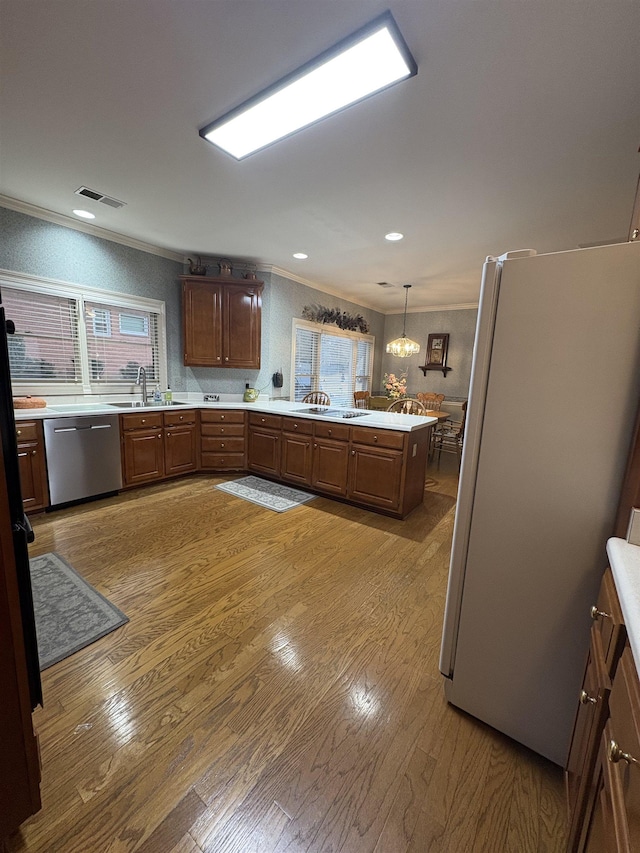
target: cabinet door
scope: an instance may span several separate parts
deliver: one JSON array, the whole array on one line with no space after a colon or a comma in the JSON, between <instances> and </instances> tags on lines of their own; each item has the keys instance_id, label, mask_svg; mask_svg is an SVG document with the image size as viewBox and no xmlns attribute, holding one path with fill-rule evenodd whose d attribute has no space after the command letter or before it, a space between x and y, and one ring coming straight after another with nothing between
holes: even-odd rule
<instances>
[{"instance_id":1,"label":"cabinet door","mask_svg":"<svg viewBox=\"0 0 640 853\"><path fill-rule=\"evenodd\" d=\"M190 366L219 367L223 365L222 354L222 286L199 281L195 279L183 280L183 326L184 364Z\"/></svg>"},{"instance_id":2,"label":"cabinet door","mask_svg":"<svg viewBox=\"0 0 640 853\"><path fill-rule=\"evenodd\" d=\"M162 430L155 429L126 432L123 436L123 478L125 485L133 485L161 479L164 475L164 446Z\"/></svg>"},{"instance_id":3,"label":"cabinet door","mask_svg":"<svg viewBox=\"0 0 640 853\"><path fill-rule=\"evenodd\" d=\"M352 500L392 510L400 509L403 461L403 452L383 448L352 445L349 469L349 482L348 497Z\"/></svg>"},{"instance_id":4,"label":"cabinet door","mask_svg":"<svg viewBox=\"0 0 640 853\"><path fill-rule=\"evenodd\" d=\"M197 466L196 433L195 425L189 424L165 428L164 443L164 471L166 476L185 473L196 470Z\"/></svg>"},{"instance_id":5,"label":"cabinet door","mask_svg":"<svg viewBox=\"0 0 640 853\"><path fill-rule=\"evenodd\" d=\"M249 432L248 455L248 466L250 470L276 477L280 476L280 455L281 435L280 431L252 427Z\"/></svg>"},{"instance_id":6,"label":"cabinet door","mask_svg":"<svg viewBox=\"0 0 640 853\"><path fill-rule=\"evenodd\" d=\"M312 478L311 484L313 488L326 493L344 497L347 492L349 457L349 446L347 442L320 438L316 438L313 447Z\"/></svg>"},{"instance_id":7,"label":"cabinet door","mask_svg":"<svg viewBox=\"0 0 640 853\"><path fill-rule=\"evenodd\" d=\"M234 285L228 284L223 287L223 366L252 369L260 369L261 341L261 288L255 285L243 284Z\"/></svg>"},{"instance_id":8,"label":"cabinet door","mask_svg":"<svg viewBox=\"0 0 640 853\"><path fill-rule=\"evenodd\" d=\"M602 734L608 714L608 705L611 685L607 671L601 633L596 625L591 630L591 640L586 669L581 690L577 699L577 711L567 765L566 782L569 808L570 832L567 850L573 853L583 849L585 830L597 801L598 792L594 785L594 773Z\"/></svg>"},{"instance_id":9,"label":"cabinet door","mask_svg":"<svg viewBox=\"0 0 640 853\"><path fill-rule=\"evenodd\" d=\"M42 509L48 506L48 493L43 443L39 442L18 443L18 455L20 479L24 510L28 512Z\"/></svg>"},{"instance_id":10,"label":"cabinet door","mask_svg":"<svg viewBox=\"0 0 640 853\"><path fill-rule=\"evenodd\" d=\"M285 480L302 485L310 485L312 478L312 436L282 432L282 439L281 477Z\"/></svg>"}]
</instances>

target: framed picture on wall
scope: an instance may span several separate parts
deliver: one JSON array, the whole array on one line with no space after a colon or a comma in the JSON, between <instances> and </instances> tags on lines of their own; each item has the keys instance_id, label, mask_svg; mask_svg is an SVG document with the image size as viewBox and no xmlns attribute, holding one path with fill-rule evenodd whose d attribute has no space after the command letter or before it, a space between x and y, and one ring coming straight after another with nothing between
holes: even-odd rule
<instances>
[{"instance_id":1,"label":"framed picture on wall","mask_svg":"<svg viewBox=\"0 0 640 853\"><path fill-rule=\"evenodd\" d=\"M449 340L449 333L434 333L428 335L428 340L426 352L426 362L420 368L426 376L427 370L441 370L446 378L447 373L451 368L447 367L447 360Z\"/></svg>"}]
</instances>

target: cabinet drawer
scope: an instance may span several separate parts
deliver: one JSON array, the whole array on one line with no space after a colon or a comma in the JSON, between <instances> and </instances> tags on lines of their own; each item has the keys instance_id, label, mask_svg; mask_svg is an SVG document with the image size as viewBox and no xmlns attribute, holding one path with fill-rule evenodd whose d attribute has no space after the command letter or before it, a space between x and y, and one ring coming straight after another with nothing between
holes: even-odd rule
<instances>
[{"instance_id":1,"label":"cabinet drawer","mask_svg":"<svg viewBox=\"0 0 640 853\"><path fill-rule=\"evenodd\" d=\"M164 426L167 427L171 427L189 424L194 424L196 420L196 410L180 410L178 411L163 412Z\"/></svg>"},{"instance_id":2,"label":"cabinet drawer","mask_svg":"<svg viewBox=\"0 0 640 853\"><path fill-rule=\"evenodd\" d=\"M127 431L139 429L153 429L163 427L163 412L156 413L126 414L121 416L121 427L123 431Z\"/></svg>"},{"instance_id":3,"label":"cabinet drawer","mask_svg":"<svg viewBox=\"0 0 640 853\"><path fill-rule=\"evenodd\" d=\"M245 412L240 410L223 410L218 409L214 410L201 410L200 417L202 423L227 423L244 424L245 420Z\"/></svg>"},{"instance_id":4,"label":"cabinet drawer","mask_svg":"<svg viewBox=\"0 0 640 853\"><path fill-rule=\"evenodd\" d=\"M313 420L294 419L296 418L282 417L282 429L288 432L310 435L313 433Z\"/></svg>"},{"instance_id":5,"label":"cabinet drawer","mask_svg":"<svg viewBox=\"0 0 640 853\"><path fill-rule=\"evenodd\" d=\"M207 452L228 453L244 453L245 447L245 441L244 437L225 437L221 438L207 437L201 437L201 450L203 453Z\"/></svg>"},{"instance_id":6,"label":"cabinet drawer","mask_svg":"<svg viewBox=\"0 0 640 853\"><path fill-rule=\"evenodd\" d=\"M405 433L388 430L377 430L369 428L365 428L353 427L351 434L352 441L364 445L385 447L395 449L403 449Z\"/></svg>"},{"instance_id":7,"label":"cabinet drawer","mask_svg":"<svg viewBox=\"0 0 640 853\"><path fill-rule=\"evenodd\" d=\"M227 422L219 424L201 424L200 433L202 437L236 436L245 436L245 428L244 424L225 423Z\"/></svg>"},{"instance_id":8,"label":"cabinet drawer","mask_svg":"<svg viewBox=\"0 0 640 853\"><path fill-rule=\"evenodd\" d=\"M39 438L37 422L33 421L18 421L16 424L16 436L18 443L26 441L35 441Z\"/></svg>"},{"instance_id":9,"label":"cabinet drawer","mask_svg":"<svg viewBox=\"0 0 640 853\"><path fill-rule=\"evenodd\" d=\"M204 452L201 455L201 469L224 470L243 470L245 466L245 459L244 454Z\"/></svg>"},{"instance_id":10,"label":"cabinet drawer","mask_svg":"<svg viewBox=\"0 0 640 853\"><path fill-rule=\"evenodd\" d=\"M350 428L345 425L322 422L314 422L315 427L314 432L315 436L321 438L328 438L341 441L349 441Z\"/></svg>"},{"instance_id":11,"label":"cabinet drawer","mask_svg":"<svg viewBox=\"0 0 640 853\"><path fill-rule=\"evenodd\" d=\"M283 417L254 412L249 414L249 424L252 426L258 426L273 429L281 429Z\"/></svg>"}]
</instances>

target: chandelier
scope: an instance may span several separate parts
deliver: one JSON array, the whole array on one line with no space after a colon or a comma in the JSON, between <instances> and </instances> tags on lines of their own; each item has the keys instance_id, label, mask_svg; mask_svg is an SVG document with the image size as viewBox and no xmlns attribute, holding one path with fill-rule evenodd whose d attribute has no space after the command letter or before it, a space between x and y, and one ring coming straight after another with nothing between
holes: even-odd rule
<instances>
[{"instance_id":1,"label":"chandelier","mask_svg":"<svg viewBox=\"0 0 640 853\"><path fill-rule=\"evenodd\" d=\"M386 352L404 359L420 352L420 344L406 337L406 321L408 290L411 286L411 284L404 285L405 291L405 301L403 325L403 332L401 337L394 340L387 344L386 348Z\"/></svg>"}]
</instances>

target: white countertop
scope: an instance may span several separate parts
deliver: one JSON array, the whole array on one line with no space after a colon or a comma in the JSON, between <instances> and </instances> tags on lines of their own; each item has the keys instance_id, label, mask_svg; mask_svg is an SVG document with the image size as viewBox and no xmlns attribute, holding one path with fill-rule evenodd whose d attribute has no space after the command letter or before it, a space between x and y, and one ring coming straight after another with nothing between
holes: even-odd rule
<instances>
[{"instance_id":1,"label":"white countertop","mask_svg":"<svg viewBox=\"0 0 640 853\"><path fill-rule=\"evenodd\" d=\"M614 579L631 648L638 673L640 676L640 546L631 545L627 541L620 538L610 538L607 543L607 552L611 569Z\"/></svg>"},{"instance_id":2,"label":"white countertop","mask_svg":"<svg viewBox=\"0 0 640 853\"><path fill-rule=\"evenodd\" d=\"M260 401L252 403L224 401L213 403L185 399L184 404L165 405L161 404L127 408L101 402L83 403L51 404L41 409L14 409L15 421L103 414L122 414L155 411L171 411L189 408L206 409L230 409L256 411L271 414L318 420L379 429L390 429L409 432L428 427L438 422L435 418L371 410L345 409L335 406L328 408L349 412L359 412L361 416L350 418L344 418L319 414L308 410L316 408L312 405L287 401ZM181 396L177 391L176 396L179 400Z\"/></svg>"}]
</instances>

